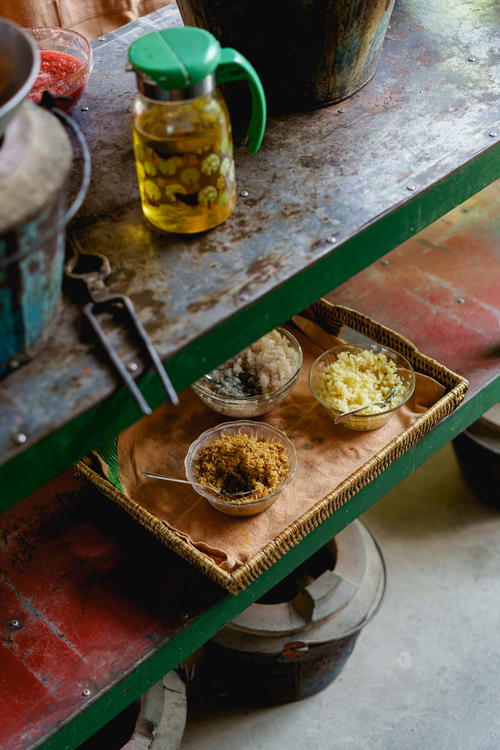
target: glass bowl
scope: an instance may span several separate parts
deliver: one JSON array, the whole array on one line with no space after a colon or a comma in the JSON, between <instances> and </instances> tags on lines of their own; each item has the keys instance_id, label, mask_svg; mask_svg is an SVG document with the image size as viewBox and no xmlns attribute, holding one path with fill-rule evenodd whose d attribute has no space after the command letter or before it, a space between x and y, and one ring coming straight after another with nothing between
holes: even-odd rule
<instances>
[{"instance_id":1,"label":"glass bowl","mask_svg":"<svg viewBox=\"0 0 500 750\"><path fill-rule=\"evenodd\" d=\"M58 106L65 111L69 111L81 97L93 67L93 57L92 48L88 40L81 33L71 30L58 27L35 27L23 29L34 39L40 53L40 70L28 97L37 103L40 102L44 90L48 90L54 97L67 97L69 101L59 101Z\"/></svg>"},{"instance_id":2,"label":"glass bowl","mask_svg":"<svg viewBox=\"0 0 500 750\"><path fill-rule=\"evenodd\" d=\"M397 403L371 414L356 414L346 418L340 424L349 429L361 431L367 431L377 429L386 424L393 414L411 398L415 388L415 373L409 362L400 354L383 346L367 343L350 343L334 347L326 351L315 360L309 371L309 385L312 395L324 408L332 419L336 419L343 413L323 401L319 394L319 388L320 376L323 368L336 360L341 352L347 352L356 353L365 350L370 350L377 353L383 353L387 358L395 363L397 374L402 378L404 391Z\"/></svg>"},{"instance_id":3,"label":"glass bowl","mask_svg":"<svg viewBox=\"0 0 500 750\"><path fill-rule=\"evenodd\" d=\"M242 434L257 437L262 437L270 442L277 442L283 445L288 459L289 467L288 474L278 487L265 497L248 501L236 502L227 500L225 496L214 491L206 490L202 487L192 486L196 492L207 499L212 506L224 514L235 516L251 516L256 515L268 509L277 499L279 495L292 480L295 473L297 461L295 447L285 434L268 424L241 420L239 421L222 423L217 426L202 433L190 446L185 459L185 468L186 476L189 481L199 481L194 466L199 451L202 447L214 442L222 437Z\"/></svg>"},{"instance_id":4,"label":"glass bowl","mask_svg":"<svg viewBox=\"0 0 500 750\"><path fill-rule=\"evenodd\" d=\"M192 389L206 405L215 411L229 417L244 418L254 417L265 414L282 402L292 389L298 379L302 365L303 357L301 346L295 337L286 329L279 327L275 330L284 336L291 345L296 353L296 367L294 373L290 379L279 387L271 391L254 396L244 396L240 397L230 396L217 392L216 386L211 386L207 380L203 378L192 385Z\"/></svg>"}]
</instances>

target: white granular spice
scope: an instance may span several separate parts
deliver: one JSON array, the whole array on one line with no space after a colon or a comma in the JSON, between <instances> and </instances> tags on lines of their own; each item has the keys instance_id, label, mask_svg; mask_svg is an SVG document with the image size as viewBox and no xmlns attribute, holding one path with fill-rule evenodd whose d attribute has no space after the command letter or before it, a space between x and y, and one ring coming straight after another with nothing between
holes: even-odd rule
<instances>
[{"instance_id":1,"label":"white granular spice","mask_svg":"<svg viewBox=\"0 0 500 750\"><path fill-rule=\"evenodd\" d=\"M393 407L403 400L405 388L403 381L397 371L396 364L383 353L370 350L364 350L356 353L344 351L339 353L337 359L324 367L319 374L317 391L319 396L324 403L341 412L346 412L366 404L383 400L396 385L396 393L385 406L378 406L367 408L363 413L368 414L381 412Z\"/></svg>"},{"instance_id":2,"label":"white granular spice","mask_svg":"<svg viewBox=\"0 0 500 750\"><path fill-rule=\"evenodd\" d=\"M254 396L274 391L287 383L296 374L298 363L298 356L297 352L288 339L279 331L273 330L252 344L244 350L221 366L210 373L211 383L203 382L218 394L234 397Z\"/></svg>"}]
</instances>

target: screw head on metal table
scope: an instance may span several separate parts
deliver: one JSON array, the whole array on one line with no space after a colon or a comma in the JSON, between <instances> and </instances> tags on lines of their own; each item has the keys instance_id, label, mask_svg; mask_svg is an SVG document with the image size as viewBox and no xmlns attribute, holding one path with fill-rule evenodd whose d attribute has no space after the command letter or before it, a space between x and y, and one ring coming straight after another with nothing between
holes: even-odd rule
<instances>
[{"instance_id":1,"label":"screw head on metal table","mask_svg":"<svg viewBox=\"0 0 500 750\"><path fill-rule=\"evenodd\" d=\"M133 362L129 362L126 366L127 370L131 373L133 373L137 372L139 368L138 367L137 363L132 361Z\"/></svg>"},{"instance_id":2,"label":"screw head on metal table","mask_svg":"<svg viewBox=\"0 0 500 750\"><path fill-rule=\"evenodd\" d=\"M247 197L249 196L249 192L246 190L241 190L239 193L240 196L243 197Z\"/></svg>"},{"instance_id":3,"label":"screw head on metal table","mask_svg":"<svg viewBox=\"0 0 500 750\"><path fill-rule=\"evenodd\" d=\"M411 184L406 187L406 189L409 191L414 191L416 188L417 187L413 184Z\"/></svg>"},{"instance_id":4,"label":"screw head on metal table","mask_svg":"<svg viewBox=\"0 0 500 750\"><path fill-rule=\"evenodd\" d=\"M15 445L19 446L23 445L27 442L28 438L26 434L23 432L17 432L12 435L12 441Z\"/></svg>"},{"instance_id":5,"label":"screw head on metal table","mask_svg":"<svg viewBox=\"0 0 500 750\"><path fill-rule=\"evenodd\" d=\"M19 619L17 618L12 618L9 622L9 626L13 628L20 628L21 624Z\"/></svg>"},{"instance_id":6,"label":"screw head on metal table","mask_svg":"<svg viewBox=\"0 0 500 750\"><path fill-rule=\"evenodd\" d=\"M463 304L465 303L465 299L460 297L456 299L456 302L459 304Z\"/></svg>"},{"instance_id":7,"label":"screw head on metal table","mask_svg":"<svg viewBox=\"0 0 500 750\"><path fill-rule=\"evenodd\" d=\"M85 697L87 697L91 695L91 693L90 689L86 688L82 690L82 695Z\"/></svg>"},{"instance_id":8,"label":"screw head on metal table","mask_svg":"<svg viewBox=\"0 0 500 750\"><path fill-rule=\"evenodd\" d=\"M468 57L468 61L470 62L474 62L478 59L476 57L471 55L471 56Z\"/></svg>"},{"instance_id":9,"label":"screw head on metal table","mask_svg":"<svg viewBox=\"0 0 500 750\"><path fill-rule=\"evenodd\" d=\"M381 259L381 264L385 266L389 264L389 261L387 259L383 259L382 261Z\"/></svg>"},{"instance_id":10,"label":"screw head on metal table","mask_svg":"<svg viewBox=\"0 0 500 750\"><path fill-rule=\"evenodd\" d=\"M498 132L494 130L489 133L489 135L490 137L495 138L498 136Z\"/></svg>"}]
</instances>

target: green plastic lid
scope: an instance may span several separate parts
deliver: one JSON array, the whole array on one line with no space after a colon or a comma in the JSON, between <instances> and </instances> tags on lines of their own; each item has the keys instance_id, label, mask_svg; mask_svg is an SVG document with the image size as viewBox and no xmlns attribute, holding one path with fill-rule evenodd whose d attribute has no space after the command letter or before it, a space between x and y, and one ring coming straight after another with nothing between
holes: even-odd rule
<instances>
[{"instance_id":1,"label":"green plastic lid","mask_svg":"<svg viewBox=\"0 0 500 750\"><path fill-rule=\"evenodd\" d=\"M221 47L216 38L205 30L193 27L178 27L151 32L141 37L129 47L129 61L136 70L148 76L158 87L169 90L187 88L194 85L214 72L220 63L221 55Z\"/></svg>"},{"instance_id":2,"label":"green plastic lid","mask_svg":"<svg viewBox=\"0 0 500 750\"><path fill-rule=\"evenodd\" d=\"M249 86L252 102L252 112L247 137L247 147L253 153L259 150L263 138L266 120L266 105L265 96L259 76L249 61L237 51L231 48L222 48L216 38L207 31L194 27L177 27L151 32L139 38L130 46L128 56L130 65L139 75L150 79L155 87L168 91L191 88L211 74L215 74L215 83L227 83L233 81L246 80Z\"/></svg>"}]
</instances>

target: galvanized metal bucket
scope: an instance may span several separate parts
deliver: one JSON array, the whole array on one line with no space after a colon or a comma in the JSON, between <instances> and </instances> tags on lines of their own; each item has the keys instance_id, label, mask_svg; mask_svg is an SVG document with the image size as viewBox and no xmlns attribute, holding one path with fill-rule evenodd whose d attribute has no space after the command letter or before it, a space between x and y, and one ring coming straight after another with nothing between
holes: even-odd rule
<instances>
[{"instance_id":1,"label":"galvanized metal bucket","mask_svg":"<svg viewBox=\"0 0 500 750\"><path fill-rule=\"evenodd\" d=\"M84 137L74 121L56 108L56 101L46 91L42 100L43 109L25 100L39 70L39 55L33 40L20 26L0 18L0 376L10 368L15 368L32 357L50 334L55 324L60 304L65 245L65 226L79 208L85 196L90 178L90 157ZM66 181L71 168L72 154L71 141L55 115L65 123L77 139L83 156L82 182L71 207L66 212Z\"/></svg>"},{"instance_id":2,"label":"galvanized metal bucket","mask_svg":"<svg viewBox=\"0 0 500 750\"><path fill-rule=\"evenodd\" d=\"M216 36L224 47L235 47L252 62L262 79L270 112L290 112L321 107L348 97L369 81L376 71L383 42L395 0L273 0L260 9L259 4L251 0L177 0L185 24L206 28Z\"/></svg>"},{"instance_id":3,"label":"galvanized metal bucket","mask_svg":"<svg viewBox=\"0 0 500 750\"><path fill-rule=\"evenodd\" d=\"M66 182L71 166L71 143L64 129L53 114L29 102L24 102L12 122L7 127L0 153L0 374L17 367L33 357L53 331L61 305L61 289L65 249L65 226L81 205L87 189L90 175L90 159L83 136L71 118L56 110L52 111L70 127L78 139L84 158L82 184L70 208L66 211Z\"/></svg>"}]
</instances>

